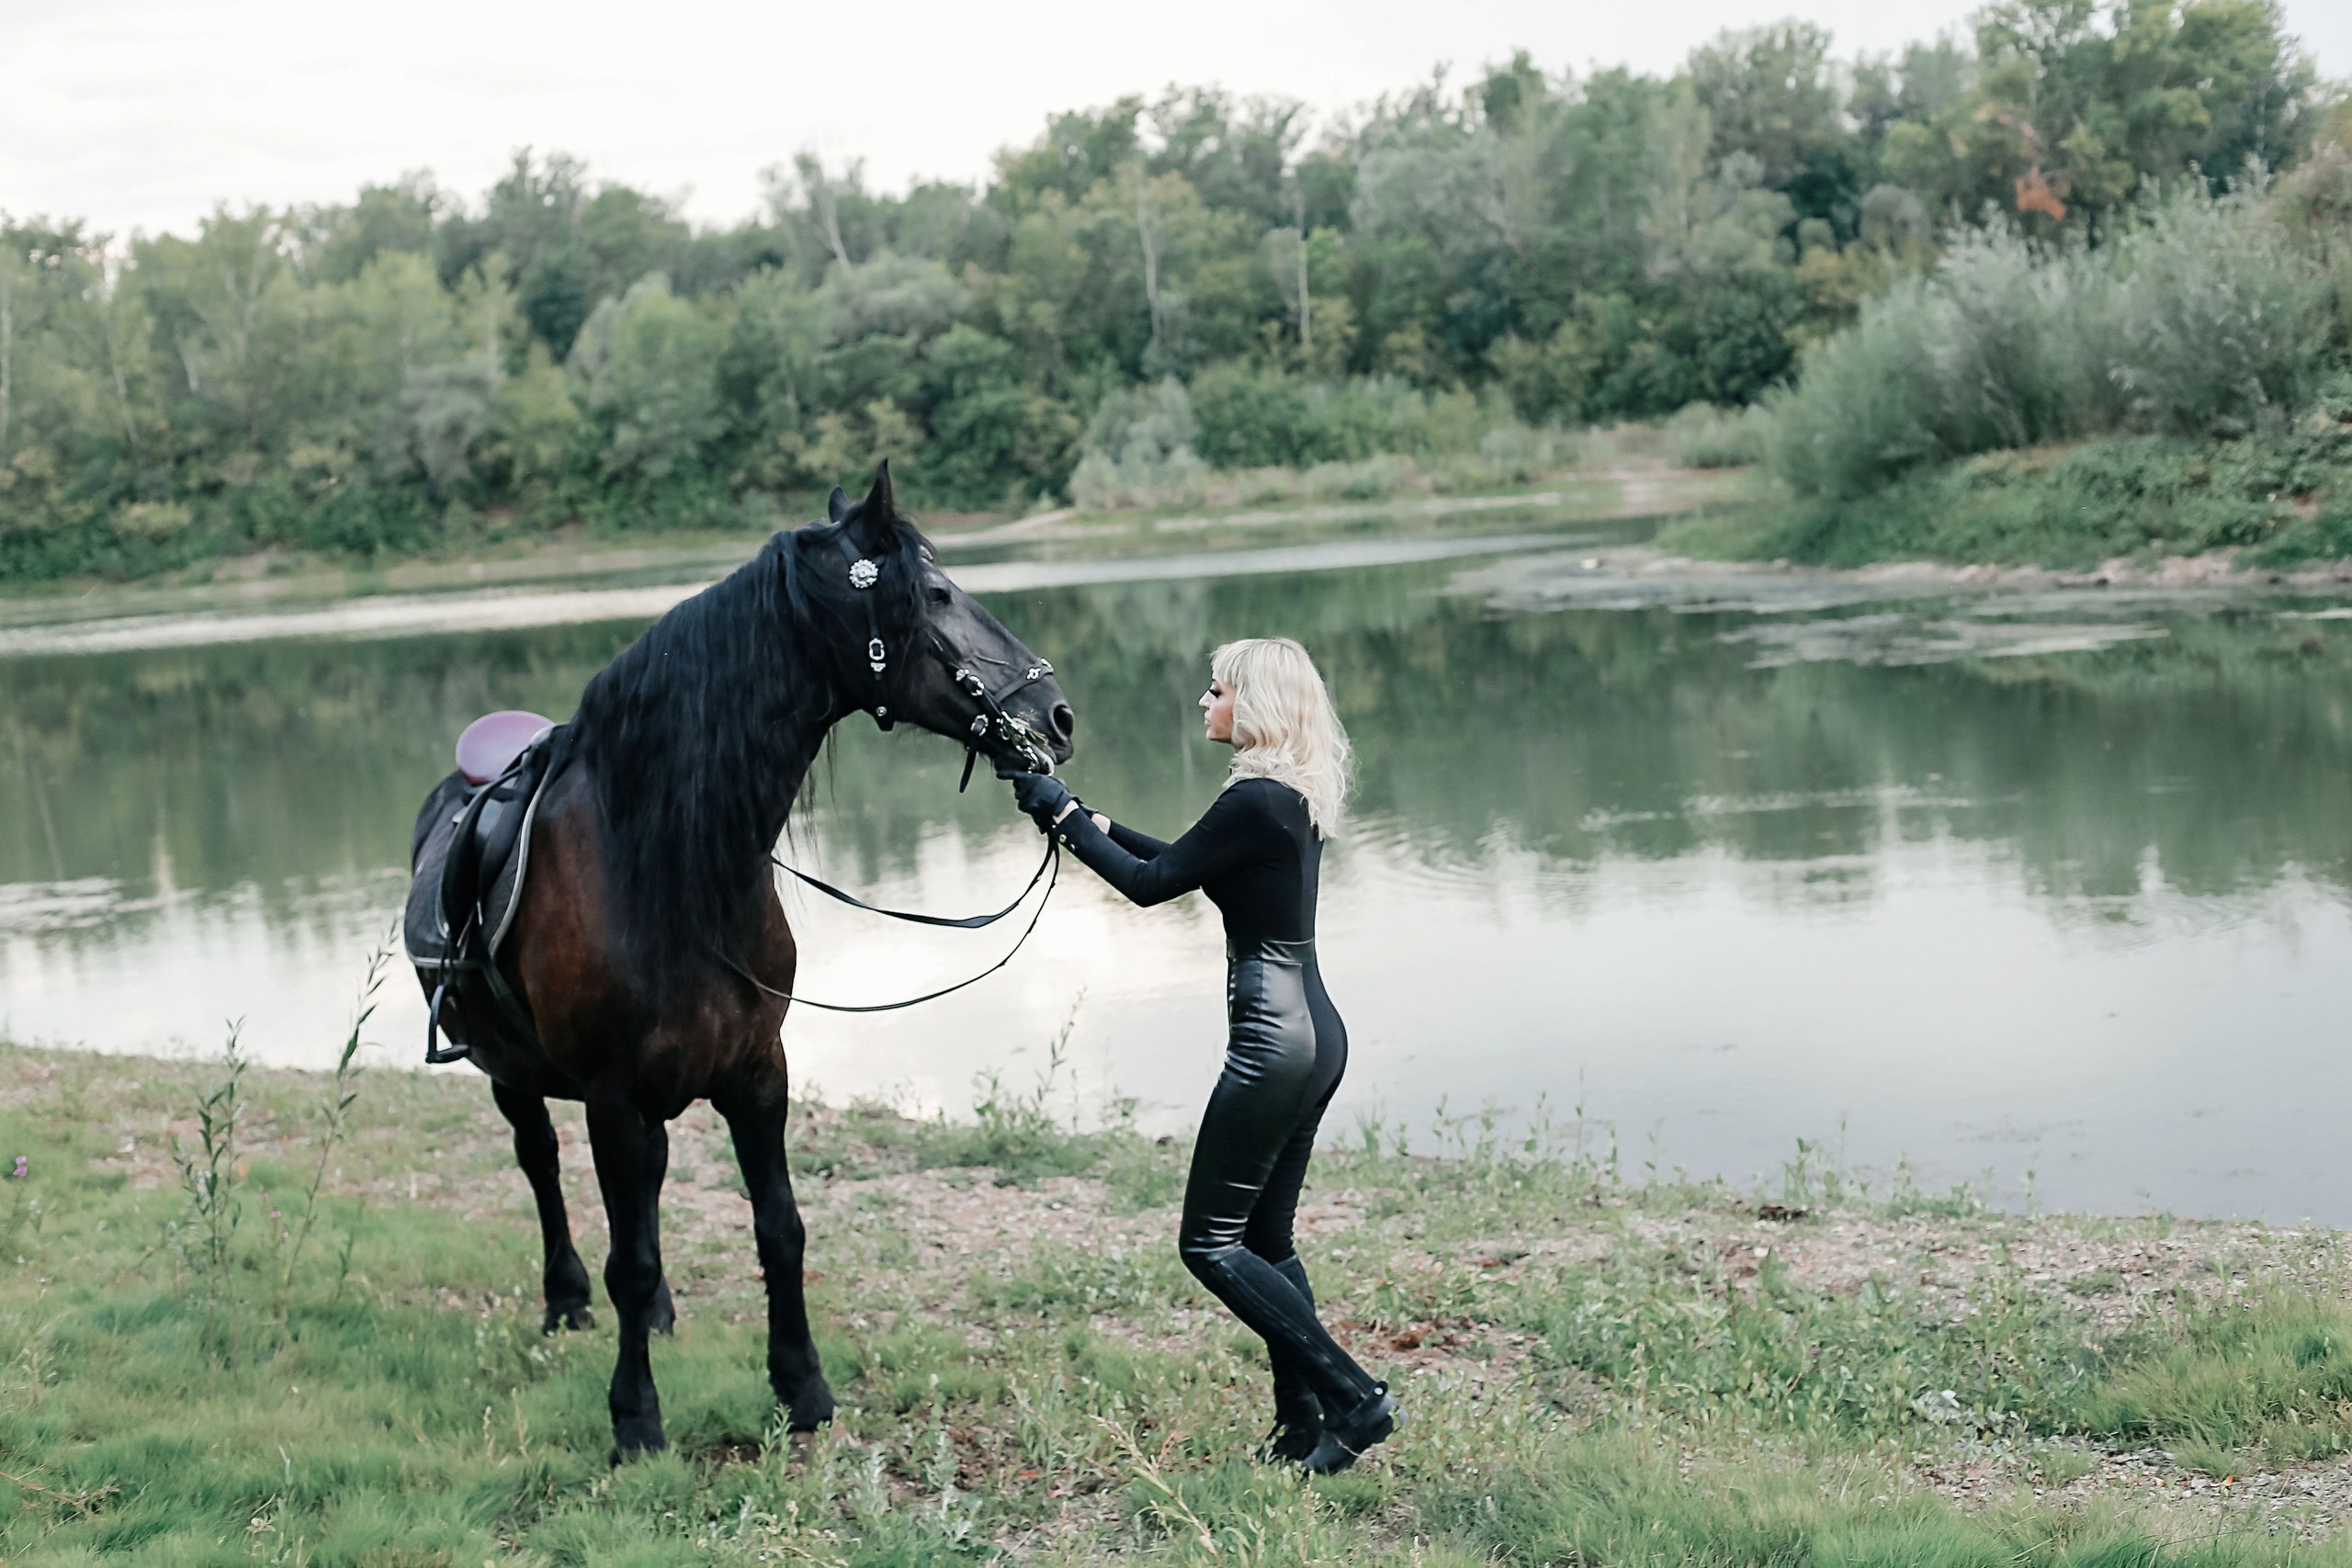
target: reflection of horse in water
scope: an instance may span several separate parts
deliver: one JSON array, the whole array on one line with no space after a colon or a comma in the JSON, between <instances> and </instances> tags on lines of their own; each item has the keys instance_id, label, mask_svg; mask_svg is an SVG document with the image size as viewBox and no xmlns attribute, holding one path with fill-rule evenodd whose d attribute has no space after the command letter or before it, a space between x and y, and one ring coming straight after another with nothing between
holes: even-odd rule
<instances>
[{"instance_id":1,"label":"reflection of horse in water","mask_svg":"<svg viewBox=\"0 0 2352 1568\"><path fill-rule=\"evenodd\" d=\"M941 572L914 526L896 513L887 464L865 501L853 507L835 491L832 521L775 536L750 564L673 610L587 683L573 718L528 747L502 783L469 790L507 760L444 781L420 814L408 943L439 1023L490 1078L537 1202L546 1249L546 1327L588 1324L589 1279L570 1235L547 1097L582 1100L613 1246L604 1279L619 1323L618 1357L609 1393L617 1456L665 1446L647 1337L673 1321L656 1224L670 1119L705 1097L727 1118L750 1199L769 1304L769 1377L797 1431L827 1420L834 1407L808 1328L801 1284L804 1236L785 1160L787 1069L779 1034L796 970L796 943L774 888L769 857L808 769L830 727L860 708L956 738L1003 764L1040 770L1070 755L1073 716L1046 667Z\"/></svg>"}]
</instances>

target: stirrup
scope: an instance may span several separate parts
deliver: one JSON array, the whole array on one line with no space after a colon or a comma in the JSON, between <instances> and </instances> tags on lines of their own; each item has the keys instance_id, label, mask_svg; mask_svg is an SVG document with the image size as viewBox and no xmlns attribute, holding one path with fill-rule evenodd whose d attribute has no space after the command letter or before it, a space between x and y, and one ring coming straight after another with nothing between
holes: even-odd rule
<instances>
[{"instance_id":1,"label":"stirrup","mask_svg":"<svg viewBox=\"0 0 2352 1568\"><path fill-rule=\"evenodd\" d=\"M440 1043L439 1015L447 988L446 976L436 987L429 1003L424 1056L425 1065L445 1065L470 1058L470 1044L451 1038L446 1046Z\"/></svg>"}]
</instances>

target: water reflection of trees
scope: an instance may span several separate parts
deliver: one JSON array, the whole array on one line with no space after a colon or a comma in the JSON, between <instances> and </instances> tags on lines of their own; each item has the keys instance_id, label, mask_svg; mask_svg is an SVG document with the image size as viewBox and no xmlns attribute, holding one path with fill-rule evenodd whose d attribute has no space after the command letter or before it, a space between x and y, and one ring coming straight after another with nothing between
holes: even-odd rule
<instances>
[{"instance_id":1,"label":"water reflection of trees","mask_svg":"<svg viewBox=\"0 0 2352 1568\"><path fill-rule=\"evenodd\" d=\"M1208 649L1224 637L1279 628L1307 639L1329 671L1362 754L1363 828L1434 863L1475 870L1501 840L1569 865L1612 855L1666 859L1708 849L1747 860L1851 863L1899 840L1943 835L2000 846L2052 897L2130 895L2152 862L2171 886L2203 896L2256 889L2298 865L2335 886L2352 881L2352 833L2342 811L2352 628L2252 615L2181 621L2169 637L2091 654L1892 670L1823 663L1758 671L1715 637L1731 619L1657 612L1491 616L1432 569L1115 586L1003 596L997 607L1032 645L1056 660L1080 715L1080 790L1146 827L1172 830L1206 804L1219 773L1193 714ZM494 705L567 712L582 682L633 630L602 626L402 642L281 645L10 663L0 734L0 883L117 877L129 894L255 886L272 920L300 924L301 888L401 863L412 813L465 720ZM806 814L836 871L868 877L902 874L943 824L976 849L1015 828L993 783L954 796L958 750L932 736L878 736L854 719L812 787Z\"/></svg>"},{"instance_id":2,"label":"water reflection of trees","mask_svg":"<svg viewBox=\"0 0 2352 1568\"><path fill-rule=\"evenodd\" d=\"M132 899L169 887L202 894L252 885L273 921L299 920L306 892L321 879L370 874L405 863L409 827L425 788L447 769L453 738L467 717L495 705L569 708L581 681L636 629L595 627L432 641L256 645L114 656L12 661L0 668L0 883L28 883L96 876L119 879Z\"/></svg>"}]
</instances>

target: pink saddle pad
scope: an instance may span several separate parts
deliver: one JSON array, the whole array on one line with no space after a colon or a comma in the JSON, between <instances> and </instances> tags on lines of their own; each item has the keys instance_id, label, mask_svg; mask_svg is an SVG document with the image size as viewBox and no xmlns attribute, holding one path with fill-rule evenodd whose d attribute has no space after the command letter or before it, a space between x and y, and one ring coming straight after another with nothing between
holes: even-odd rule
<instances>
[{"instance_id":1,"label":"pink saddle pad","mask_svg":"<svg viewBox=\"0 0 2352 1568\"><path fill-rule=\"evenodd\" d=\"M538 734L552 727L552 721L543 716L522 710L503 710L485 715L469 725L457 741L456 759L458 769L469 784L481 784L498 777Z\"/></svg>"}]
</instances>

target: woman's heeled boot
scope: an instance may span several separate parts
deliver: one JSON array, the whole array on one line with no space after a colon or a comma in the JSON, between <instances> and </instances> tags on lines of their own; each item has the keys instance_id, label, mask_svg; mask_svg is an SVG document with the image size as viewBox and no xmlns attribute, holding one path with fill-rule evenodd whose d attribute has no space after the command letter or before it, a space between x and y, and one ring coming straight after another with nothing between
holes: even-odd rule
<instances>
[{"instance_id":1,"label":"woman's heeled boot","mask_svg":"<svg viewBox=\"0 0 2352 1568\"><path fill-rule=\"evenodd\" d=\"M1304 1463L1315 1450L1324 1436L1321 1404L1309 1382L1283 1357L1276 1355L1273 1367L1274 1424L1261 1450L1268 1461Z\"/></svg>"},{"instance_id":2,"label":"woman's heeled boot","mask_svg":"<svg viewBox=\"0 0 2352 1568\"><path fill-rule=\"evenodd\" d=\"M1333 1474L1350 1468L1362 1454L1394 1433L1403 1416L1385 1383L1374 1384L1374 1392L1354 1409L1336 1417L1326 1411L1322 1439L1302 1462L1308 1473Z\"/></svg>"},{"instance_id":3,"label":"woman's heeled boot","mask_svg":"<svg viewBox=\"0 0 2352 1568\"><path fill-rule=\"evenodd\" d=\"M1322 1407L1310 1380L1292 1358L1270 1347L1274 1398L1274 1426L1261 1450L1269 1461L1302 1463L1313 1453L1323 1435ZM1313 1289L1302 1259L1295 1253L1273 1266L1313 1308Z\"/></svg>"}]
</instances>

